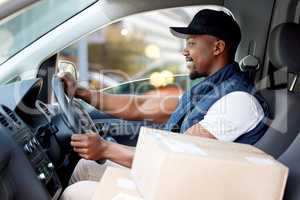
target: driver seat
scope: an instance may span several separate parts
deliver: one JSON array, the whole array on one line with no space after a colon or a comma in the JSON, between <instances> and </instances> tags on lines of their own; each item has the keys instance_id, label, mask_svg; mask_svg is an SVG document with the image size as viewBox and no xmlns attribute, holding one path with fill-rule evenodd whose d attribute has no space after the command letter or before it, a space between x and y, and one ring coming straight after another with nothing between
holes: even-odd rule
<instances>
[{"instance_id":1,"label":"driver seat","mask_svg":"<svg viewBox=\"0 0 300 200\"><path fill-rule=\"evenodd\" d=\"M278 69L287 68L287 73L294 76L291 84L289 84L288 89L272 90L267 89L260 91L261 94L270 104L274 117L270 127L265 134L255 145L257 147L277 158L287 149L299 133L300 127L299 118L300 120L300 95L295 92L295 84L300 73L300 58L299 54L300 50L300 25L295 23L283 23L274 28L271 34L268 49L271 64Z\"/></svg>"}]
</instances>

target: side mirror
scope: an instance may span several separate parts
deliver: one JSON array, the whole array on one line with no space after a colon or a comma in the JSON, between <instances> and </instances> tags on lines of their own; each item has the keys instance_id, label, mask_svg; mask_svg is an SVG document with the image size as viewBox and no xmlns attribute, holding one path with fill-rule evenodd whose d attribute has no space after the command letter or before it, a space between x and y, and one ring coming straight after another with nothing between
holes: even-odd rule
<instances>
[{"instance_id":1,"label":"side mirror","mask_svg":"<svg viewBox=\"0 0 300 200\"><path fill-rule=\"evenodd\" d=\"M67 72L71 74L72 74L72 75L76 81L77 79L78 81L78 76L76 64L70 61L64 60L59 60L58 65L58 74L62 73L66 73Z\"/></svg>"}]
</instances>

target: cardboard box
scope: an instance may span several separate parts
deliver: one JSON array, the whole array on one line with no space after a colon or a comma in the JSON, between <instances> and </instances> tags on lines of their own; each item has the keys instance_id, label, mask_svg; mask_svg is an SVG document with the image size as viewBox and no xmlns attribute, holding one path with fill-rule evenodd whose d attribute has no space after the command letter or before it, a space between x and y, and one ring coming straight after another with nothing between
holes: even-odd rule
<instances>
[{"instance_id":1,"label":"cardboard box","mask_svg":"<svg viewBox=\"0 0 300 200\"><path fill-rule=\"evenodd\" d=\"M238 144L238 149L235 143L226 143L218 141L207 141L202 140L198 137L188 138L183 135L170 135L151 129L143 128L140 133L139 139L132 168L132 172L133 178L137 185L138 190L145 200L197 200L201 199L218 200L267 200L278 200L282 199L287 178L288 172L288 168L278 162L268 155L263 153L251 146Z\"/></svg>"},{"instance_id":2,"label":"cardboard box","mask_svg":"<svg viewBox=\"0 0 300 200\"><path fill-rule=\"evenodd\" d=\"M229 150L239 152L241 151L262 154L266 154L263 151L251 145L245 144L235 143L229 142L221 141L213 139L205 138L201 138L196 136L184 135L167 131L155 129L145 127L141 127L140 133L146 133L151 134L151 133L155 134L164 135L168 135L168 137L176 139L178 138L182 141L191 142L206 148L210 148L224 150Z\"/></svg>"},{"instance_id":3,"label":"cardboard box","mask_svg":"<svg viewBox=\"0 0 300 200\"><path fill-rule=\"evenodd\" d=\"M95 194L93 196L92 200L143 200L137 191L136 185L135 184L132 179L131 175L130 170L119 168L111 167L107 167L107 168L102 178L98 184Z\"/></svg>"}]
</instances>

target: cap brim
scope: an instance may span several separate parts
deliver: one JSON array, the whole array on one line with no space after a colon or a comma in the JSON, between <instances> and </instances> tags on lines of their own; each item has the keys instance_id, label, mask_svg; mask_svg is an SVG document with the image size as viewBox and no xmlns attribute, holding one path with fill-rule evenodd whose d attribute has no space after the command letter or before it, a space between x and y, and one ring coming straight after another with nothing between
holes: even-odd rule
<instances>
[{"instance_id":1,"label":"cap brim","mask_svg":"<svg viewBox=\"0 0 300 200\"><path fill-rule=\"evenodd\" d=\"M188 29L190 28L184 27L170 27L170 32L176 37L184 39L187 39L188 36L192 34L192 30Z\"/></svg>"},{"instance_id":2,"label":"cap brim","mask_svg":"<svg viewBox=\"0 0 300 200\"><path fill-rule=\"evenodd\" d=\"M198 35L207 34L206 30L205 29L203 30L201 29L197 30L187 27L170 27L170 32L176 37L183 38L181 39L186 39L189 37L187 36L194 35Z\"/></svg>"}]
</instances>

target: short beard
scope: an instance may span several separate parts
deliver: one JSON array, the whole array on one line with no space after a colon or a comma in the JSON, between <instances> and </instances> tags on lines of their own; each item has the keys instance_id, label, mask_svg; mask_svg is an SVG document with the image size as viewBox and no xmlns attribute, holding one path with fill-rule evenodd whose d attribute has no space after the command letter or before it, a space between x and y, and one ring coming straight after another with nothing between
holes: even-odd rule
<instances>
[{"instance_id":1,"label":"short beard","mask_svg":"<svg viewBox=\"0 0 300 200\"><path fill-rule=\"evenodd\" d=\"M194 71L189 74L189 78L192 80L194 80L198 78L204 77L205 75L196 71Z\"/></svg>"},{"instance_id":2,"label":"short beard","mask_svg":"<svg viewBox=\"0 0 300 200\"><path fill-rule=\"evenodd\" d=\"M207 76L203 73L197 72L199 71L194 70L195 68L195 64L193 62L189 62L188 64L191 71L189 75L189 78L192 80L194 80L198 78L204 77Z\"/></svg>"}]
</instances>

